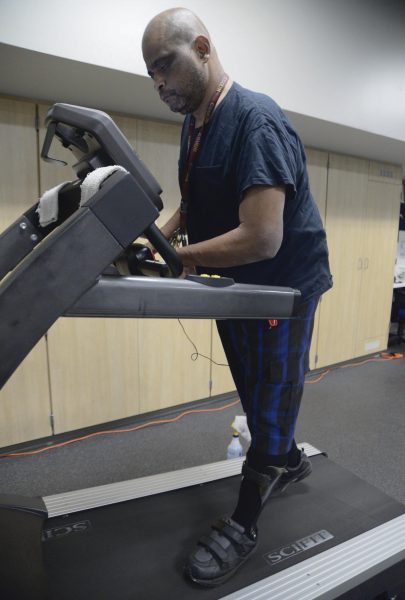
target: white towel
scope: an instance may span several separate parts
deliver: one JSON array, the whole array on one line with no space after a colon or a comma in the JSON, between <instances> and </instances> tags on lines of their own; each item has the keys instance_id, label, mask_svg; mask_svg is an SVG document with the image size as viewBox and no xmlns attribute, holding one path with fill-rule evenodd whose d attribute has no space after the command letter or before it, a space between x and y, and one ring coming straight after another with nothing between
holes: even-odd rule
<instances>
[{"instance_id":1,"label":"white towel","mask_svg":"<svg viewBox=\"0 0 405 600\"><path fill-rule=\"evenodd\" d=\"M121 171L125 173L129 173L126 169L119 165L111 165L113 166L101 167L89 173L84 180L81 185L81 197L80 206L86 203L99 189L103 181L109 176L116 171Z\"/></svg>"},{"instance_id":2,"label":"white towel","mask_svg":"<svg viewBox=\"0 0 405 600\"><path fill-rule=\"evenodd\" d=\"M57 221L59 205L58 204L58 199L59 191L67 184L72 182L66 181L51 189L46 191L39 200L38 208L36 210L39 216L39 222L41 227L45 227L53 222Z\"/></svg>"}]
</instances>

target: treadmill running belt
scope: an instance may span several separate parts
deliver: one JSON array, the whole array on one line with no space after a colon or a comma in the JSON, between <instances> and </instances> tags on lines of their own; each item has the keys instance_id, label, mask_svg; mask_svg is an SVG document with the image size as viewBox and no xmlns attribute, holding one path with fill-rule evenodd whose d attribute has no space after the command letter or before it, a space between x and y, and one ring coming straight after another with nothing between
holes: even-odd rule
<instances>
[{"instance_id":1,"label":"treadmill running belt","mask_svg":"<svg viewBox=\"0 0 405 600\"><path fill-rule=\"evenodd\" d=\"M311 476L303 482L291 485L285 493L270 500L263 511L259 524L259 542L257 551L231 580L218 588L201 588L190 583L183 577L182 570L184 559L192 549L197 539L207 532L207 526L221 515L231 514L239 487L239 477L232 477L208 483L66 516L50 519L45 523L43 548L50 585L52 600L156 600L164 599L187 600L198 598L217 600L386 522L405 513L405 507L319 454L312 459L314 470Z\"/></svg>"}]
</instances>

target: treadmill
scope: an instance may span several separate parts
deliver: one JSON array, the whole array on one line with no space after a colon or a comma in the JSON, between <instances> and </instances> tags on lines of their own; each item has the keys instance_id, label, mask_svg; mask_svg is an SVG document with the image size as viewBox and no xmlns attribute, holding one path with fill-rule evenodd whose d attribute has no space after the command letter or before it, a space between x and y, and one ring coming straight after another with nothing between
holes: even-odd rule
<instances>
[{"instance_id":1,"label":"treadmill","mask_svg":"<svg viewBox=\"0 0 405 600\"><path fill-rule=\"evenodd\" d=\"M94 600L150 600L172 598L308 600L317 598L366 599L401 598L405 591L405 507L327 459L326 454L308 444L300 444L312 459L314 470L310 479L290 486L286 494L270 499L261 515L259 549L234 578L217 588L198 588L183 578L182 561L209 523L227 510L239 487L242 458L51 496L33 498L0 494L0 595L8 600ZM160 187L110 117L101 111L58 103L47 112L47 133L41 155L47 161L55 138L72 151L77 179L60 191L58 221L44 228L39 225L35 204L0 235L0 381L1 388L35 344L60 316L227 318L293 318L300 299L299 291L289 288L238 284L230 279L193 276L179 280L183 265L154 223L162 207ZM86 175L95 168L117 164L127 169L113 173L84 205L80 201L80 186ZM152 261L146 248L133 243L140 236L148 237L165 262ZM114 265L126 263L128 275L122 276Z\"/></svg>"}]
</instances>

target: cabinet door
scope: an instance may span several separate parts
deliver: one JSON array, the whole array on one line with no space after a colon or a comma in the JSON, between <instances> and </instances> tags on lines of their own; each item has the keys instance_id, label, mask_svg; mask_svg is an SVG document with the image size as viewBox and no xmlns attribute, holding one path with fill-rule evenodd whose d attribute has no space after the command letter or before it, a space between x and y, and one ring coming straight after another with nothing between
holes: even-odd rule
<instances>
[{"instance_id":1,"label":"cabinet door","mask_svg":"<svg viewBox=\"0 0 405 600\"><path fill-rule=\"evenodd\" d=\"M56 433L73 430L130 416L139 413L139 363L138 328L136 319L60 318L48 332L50 375L53 403L54 427Z\"/></svg>"},{"instance_id":2,"label":"cabinet door","mask_svg":"<svg viewBox=\"0 0 405 600\"><path fill-rule=\"evenodd\" d=\"M364 222L365 226L363 236L362 263L363 263L360 300L360 309L356 342L355 355L359 356L382 350L387 347L392 299L392 291L398 229L401 188L399 184L370 179L368 186L368 191Z\"/></svg>"},{"instance_id":3,"label":"cabinet door","mask_svg":"<svg viewBox=\"0 0 405 600\"><path fill-rule=\"evenodd\" d=\"M136 150L144 163L148 168L162 187L162 192L163 208L157 221L157 226L162 226L177 209L180 202L180 194L178 180L178 166L181 126L177 124L173 124L154 122L139 119L137 122L137 129Z\"/></svg>"},{"instance_id":4,"label":"cabinet door","mask_svg":"<svg viewBox=\"0 0 405 600\"><path fill-rule=\"evenodd\" d=\"M211 320L179 319L140 319L139 324L139 374L140 396L140 412L146 412L190 402L199 399L204 399L209 396L210 364L208 359L197 355L197 353L209 358L211 341Z\"/></svg>"},{"instance_id":5,"label":"cabinet door","mask_svg":"<svg viewBox=\"0 0 405 600\"><path fill-rule=\"evenodd\" d=\"M322 221L325 227L326 213L327 172L328 168L328 153L309 148L306 149L307 165L311 191L318 207ZM312 369L317 367L320 308L319 305L315 315L313 333L310 354L310 368Z\"/></svg>"},{"instance_id":6,"label":"cabinet door","mask_svg":"<svg viewBox=\"0 0 405 600\"><path fill-rule=\"evenodd\" d=\"M368 161L361 159L331 154L329 160L327 195L326 228L329 248L331 269L334 279L334 288L326 293L320 306L320 321L318 341L318 367L344 361L353 357L355 352L360 301L360 288L361 284L364 213L367 200L368 174Z\"/></svg>"},{"instance_id":7,"label":"cabinet door","mask_svg":"<svg viewBox=\"0 0 405 600\"><path fill-rule=\"evenodd\" d=\"M236 387L231 374L218 332L215 321L212 321L212 355L211 378L211 393L213 396L230 392L236 392Z\"/></svg>"},{"instance_id":8,"label":"cabinet door","mask_svg":"<svg viewBox=\"0 0 405 600\"><path fill-rule=\"evenodd\" d=\"M12 376L0 391L0 447L7 446L52 435L51 420L51 409L48 380L47 361L47 351L45 338L42 338L30 352Z\"/></svg>"},{"instance_id":9,"label":"cabinet door","mask_svg":"<svg viewBox=\"0 0 405 600\"><path fill-rule=\"evenodd\" d=\"M37 138L35 127L36 108L34 103L17 101L0 97L0 232L9 226L15 219L36 202L38 197ZM50 418L51 413L47 366L46 340L42 339L26 358L0 392L0 447L50 435L51 431Z\"/></svg>"}]
</instances>

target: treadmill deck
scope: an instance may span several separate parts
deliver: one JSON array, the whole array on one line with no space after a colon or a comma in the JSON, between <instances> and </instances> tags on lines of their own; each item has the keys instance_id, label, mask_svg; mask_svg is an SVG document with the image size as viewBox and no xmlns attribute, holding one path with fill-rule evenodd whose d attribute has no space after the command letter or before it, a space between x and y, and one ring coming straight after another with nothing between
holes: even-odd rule
<instances>
[{"instance_id":1,"label":"treadmill deck","mask_svg":"<svg viewBox=\"0 0 405 600\"><path fill-rule=\"evenodd\" d=\"M342 551L323 568L317 567L321 574L327 567L334 578L333 560L340 566L349 549L343 544L379 527L389 525L404 540L405 507L321 455L312 456L313 474L304 481L290 486L285 493L268 501L259 520L259 539L257 551L231 580L216 588L201 588L190 583L183 577L183 563L198 538L207 533L210 524L222 515L230 514L237 498L240 476L234 476L89 510L49 519L44 525L43 546L52 600L157 600L171 598L178 600L234 598L257 598L277 600L313 598L337 598L350 587L340 586L338 595L319 595L321 583L311 579L308 595L304 594L303 584L287 595L289 580L292 584L295 567L340 545ZM356 556L367 555L373 550L373 536L365 541L365 551L360 546L352 548L347 564L352 569ZM312 573L307 568L304 579L308 581ZM369 570L369 577L375 576L378 571ZM388 545L393 537L388 532ZM275 588L268 587L273 579Z\"/></svg>"}]
</instances>

